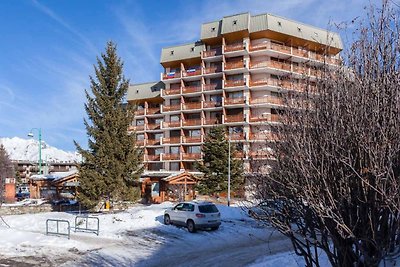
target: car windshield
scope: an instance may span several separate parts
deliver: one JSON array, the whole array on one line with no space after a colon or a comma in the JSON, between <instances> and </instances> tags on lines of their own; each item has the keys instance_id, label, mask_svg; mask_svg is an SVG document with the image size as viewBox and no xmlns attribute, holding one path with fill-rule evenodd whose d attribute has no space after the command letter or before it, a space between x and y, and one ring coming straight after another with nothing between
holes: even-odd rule
<instances>
[{"instance_id":1,"label":"car windshield","mask_svg":"<svg viewBox=\"0 0 400 267\"><path fill-rule=\"evenodd\" d=\"M212 204L208 205L199 205L199 211L202 213L214 213L218 212L218 210L216 206Z\"/></svg>"}]
</instances>

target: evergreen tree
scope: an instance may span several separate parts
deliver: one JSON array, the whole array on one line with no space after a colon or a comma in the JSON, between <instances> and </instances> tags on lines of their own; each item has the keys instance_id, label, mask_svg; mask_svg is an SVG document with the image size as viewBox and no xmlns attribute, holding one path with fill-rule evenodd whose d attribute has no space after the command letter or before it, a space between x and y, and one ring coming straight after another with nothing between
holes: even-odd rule
<instances>
[{"instance_id":1,"label":"evergreen tree","mask_svg":"<svg viewBox=\"0 0 400 267\"><path fill-rule=\"evenodd\" d=\"M133 119L133 107L123 103L130 82L123 76L123 63L116 53L116 45L108 41L105 54L101 53L101 59L97 58L97 66L94 66L96 78L90 76L91 94L86 91L87 102L85 107L90 123L84 118L84 122L88 137L88 150L84 149L75 142L78 151L83 157L83 162L79 168L80 176L80 186L79 199L84 206L90 208L106 197L115 200L125 200L132 199L135 183L143 170L142 156L143 152L136 144L136 138L134 133L128 133L128 128Z\"/></svg>"},{"instance_id":2,"label":"evergreen tree","mask_svg":"<svg viewBox=\"0 0 400 267\"><path fill-rule=\"evenodd\" d=\"M4 182L5 178L10 178L14 177L14 167L11 161L7 152L2 144L0 144L0 203L3 202L3 196Z\"/></svg>"},{"instance_id":3,"label":"evergreen tree","mask_svg":"<svg viewBox=\"0 0 400 267\"><path fill-rule=\"evenodd\" d=\"M203 156L203 162L196 162L196 168L204 174L203 179L199 181L198 190L204 194L210 194L222 192L226 192L228 187L228 176L229 144L226 138L226 132L223 126L217 126L210 129L210 131L206 137L202 148ZM233 191L240 188L243 184L244 180L243 175L243 163L240 159L235 159L234 155L236 151L235 145L231 143L231 156L230 154L231 164L230 168L231 174L231 188Z\"/></svg>"}]
</instances>

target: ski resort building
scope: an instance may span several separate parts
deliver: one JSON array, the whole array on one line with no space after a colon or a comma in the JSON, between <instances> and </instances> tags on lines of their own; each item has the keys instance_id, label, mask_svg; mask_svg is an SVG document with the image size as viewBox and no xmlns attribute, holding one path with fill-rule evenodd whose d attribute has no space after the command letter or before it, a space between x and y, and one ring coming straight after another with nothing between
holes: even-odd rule
<instances>
[{"instance_id":1,"label":"ski resort building","mask_svg":"<svg viewBox=\"0 0 400 267\"><path fill-rule=\"evenodd\" d=\"M229 134L227 138L239 148L239 152L236 156L243 159L246 172L254 171L263 162L270 159L270 152L266 142L274 142L274 136L270 128L271 124L277 123L282 107L282 92L293 90L302 91L308 86L312 87L320 73L320 68L325 64L334 66L339 63L339 53L342 49L342 43L339 35L325 30L270 14L252 15L247 13L223 17L221 20L201 24L200 40L192 43L162 48L160 62L164 70L159 81L142 84L131 85L128 92L128 101L138 106L132 126L136 132L138 145L143 146L145 151L144 160L146 167L145 177L151 184L150 195L162 201L168 199L168 184L166 178L175 175L182 178L182 173L187 173L188 177L197 173L193 163L202 158L201 147L210 127L221 124L227 128ZM161 199L159 189L161 180L166 191ZM153 174L150 180L149 174Z\"/></svg>"}]
</instances>

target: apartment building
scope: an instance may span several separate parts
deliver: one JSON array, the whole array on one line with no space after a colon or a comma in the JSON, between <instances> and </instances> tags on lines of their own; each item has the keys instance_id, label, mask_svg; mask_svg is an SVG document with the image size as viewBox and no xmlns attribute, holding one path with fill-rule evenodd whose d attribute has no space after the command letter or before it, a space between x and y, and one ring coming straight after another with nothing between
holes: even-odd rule
<instances>
[{"instance_id":1,"label":"apartment building","mask_svg":"<svg viewBox=\"0 0 400 267\"><path fill-rule=\"evenodd\" d=\"M144 159L147 173L163 172L165 175L182 170L195 173L194 162L201 159L201 146L210 128L221 123L228 129L230 141L236 145L239 151L236 156L243 159L246 170L251 172L261 162L270 159L270 151L266 142L275 140L270 126L278 121L282 106L281 92L293 90L302 91L307 86L313 86L320 73L320 69L325 63L333 66L339 63L339 53L342 49L342 44L339 34L270 14L252 15L247 13L224 17L220 20L202 24L200 41L192 43L163 48L160 62L164 69L160 81L129 86L128 101L137 104L138 108L132 127L137 132L138 144L144 147L145 151Z\"/></svg>"}]
</instances>

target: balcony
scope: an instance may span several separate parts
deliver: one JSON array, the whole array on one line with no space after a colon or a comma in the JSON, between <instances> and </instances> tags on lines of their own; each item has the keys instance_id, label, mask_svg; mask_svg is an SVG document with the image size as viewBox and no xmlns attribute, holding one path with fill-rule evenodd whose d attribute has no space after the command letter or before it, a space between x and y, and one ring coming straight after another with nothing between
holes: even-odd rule
<instances>
[{"instance_id":1,"label":"balcony","mask_svg":"<svg viewBox=\"0 0 400 267\"><path fill-rule=\"evenodd\" d=\"M222 49L218 48L220 49L212 49L207 51L203 51L203 58L213 57L216 56L221 55Z\"/></svg>"},{"instance_id":2,"label":"balcony","mask_svg":"<svg viewBox=\"0 0 400 267\"><path fill-rule=\"evenodd\" d=\"M208 68L204 68L203 74L213 74L218 73L222 71L221 67L206 67Z\"/></svg>"},{"instance_id":3,"label":"balcony","mask_svg":"<svg viewBox=\"0 0 400 267\"><path fill-rule=\"evenodd\" d=\"M162 159L165 160L180 160L180 154L176 154L168 153L167 154L163 154Z\"/></svg>"},{"instance_id":4,"label":"balcony","mask_svg":"<svg viewBox=\"0 0 400 267\"><path fill-rule=\"evenodd\" d=\"M136 145L140 146L144 146L145 142L144 140L136 140Z\"/></svg>"},{"instance_id":5,"label":"balcony","mask_svg":"<svg viewBox=\"0 0 400 267\"><path fill-rule=\"evenodd\" d=\"M181 137L172 137L168 138L163 138L162 140L164 145L165 144L177 144L181 143Z\"/></svg>"},{"instance_id":6,"label":"balcony","mask_svg":"<svg viewBox=\"0 0 400 267\"><path fill-rule=\"evenodd\" d=\"M145 109L137 109L134 113L135 116L143 116L145 113Z\"/></svg>"},{"instance_id":7,"label":"balcony","mask_svg":"<svg viewBox=\"0 0 400 267\"><path fill-rule=\"evenodd\" d=\"M265 78L267 79L254 80L250 80L250 86L262 86L266 85L279 87L280 85L281 87L282 82L281 80L270 78Z\"/></svg>"},{"instance_id":8,"label":"balcony","mask_svg":"<svg viewBox=\"0 0 400 267\"><path fill-rule=\"evenodd\" d=\"M183 77L187 77L200 75L202 74L201 72L201 68L199 67L195 67L197 68L190 69L183 71Z\"/></svg>"},{"instance_id":9,"label":"balcony","mask_svg":"<svg viewBox=\"0 0 400 267\"><path fill-rule=\"evenodd\" d=\"M253 44L251 43L249 47L249 49L251 52L256 51L269 49L269 43L267 43L263 42L265 43Z\"/></svg>"},{"instance_id":10,"label":"balcony","mask_svg":"<svg viewBox=\"0 0 400 267\"><path fill-rule=\"evenodd\" d=\"M275 141L278 140L277 134L269 132L268 133L262 132L258 132L260 133L253 133L250 135L250 139L253 140L271 141Z\"/></svg>"},{"instance_id":11,"label":"balcony","mask_svg":"<svg viewBox=\"0 0 400 267\"><path fill-rule=\"evenodd\" d=\"M225 65L225 70L227 70L243 68L245 67L245 65L244 61L236 61L234 62L226 62Z\"/></svg>"},{"instance_id":12,"label":"balcony","mask_svg":"<svg viewBox=\"0 0 400 267\"><path fill-rule=\"evenodd\" d=\"M300 57L307 58L309 57L308 52L308 50L295 48L293 46L292 50L292 54L295 56Z\"/></svg>"},{"instance_id":13,"label":"balcony","mask_svg":"<svg viewBox=\"0 0 400 267\"><path fill-rule=\"evenodd\" d=\"M250 150L249 155L252 159L268 159L273 157L272 152L266 151L251 151Z\"/></svg>"},{"instance_id":14,"label":"balcony","mask_svg":"<svg viewBox=\"0 0 400 267\"><path fill-rule=\"evenodd\" d=\"M225 118L225 123L240 122L244 122L245 120L244 114L239 114L235 115L226 115Z\"/></svg>"},{"instance_id":15,"label":"balcony","mask_svg":"<svg viewBox=\"0 0 400 267\"><path fill-rule=\"evenodd\" d=\"M153 130L160 129L160 123L148 123L147 126L147 130Z\"/></svg>"},{"instance_id":16,"label":"balcony","mask_svg":"<svg viewBox=\"0 0 400 267\"><path fill-rule=\"evenodd\" d=\"M181 93L181 89L179 88L176 88L172 89L163 89L162 91L164 96L165 95L174 95L179 94Z\"/></svg>"},{"instance_id":17,"label":"balcony","mask_svg":"<svg viewBox=\"0 0 400 267\"><path fill-rule=\"evenodd\" d=\"M288 54L291 54L291 48L292 47L288 46L281 44L274 43L270 43L270 49L276 51Z\"/></svg>"},{"instance_id":18,"label":"balcony","mask_svg":"<svg viewBox=\"0 0 400 267\"><path fill-rule=\"evenodd\" d=\"M244 50L244 48L245 44L242 42L236 42L238 43L234 43L225 45L224 51L227 52L232 52L237 51Z\"/></svg>"},{"instance_id":19,"label":"balcony","mask_svg":"<svg viewBox=\"0 0 400 267\"><path fill-rule=\"evenodd\" d=\"M221 124L221 120L217 118L212 118L208 119L204 119L203 121L203 125L212 125Z\"/></svg>"},{"instance_id":20,"label":"balcony","mask_svg":"<svg viewBox=\"0 0 400 267\"><path fill-rule=\"evenodd\" d=\"M314 60L323 62L324 60L324 55L316 53L317 52L310 52L309 57L309 58Z\"/></svg>"},{"instance_id":21,"label":"balcony","mask_svg":"<svg viewBox=\"0 0 400 267\"><path fill-rule=\"evenodd\" d=\"M270 104L279 105L283 105L283 98L271 96L265 96L263 97L259 97L250 99L250 103L253 104Z\"/></svg>"},{"instance_id":22,"label":"balcony","mask_svg":"<svg viewBox=\"0 0 400 267\"><path fill-rule=\"evenodd\" d=\"M242 133L230 133L229 136L226 137L229 138L231 140L244 140L245 138L244 134Z\"/></svg>"},{"instance_id":23,"label":"balcony","mask_svg":"<svg viewBox=\"0 0 400 267\"><path fill-rule=\"evenodd\" d=\"M188 120L183 120L182 122L183 126L200 126L201 124L201 119L186 119Z\"/></svg>"},{"instance_id":24,"label":"balcony","mask_svg":"<svg viewBox=\"0 0 400 267\"><path fill-rule=\"evenodd\" d=\"M221 107L222 105L222 103L221 102L211 101L204 101L203 104L203 108L212 108Z\"/></svg>"},{"instance_id":25,"label":"balcony","mask_svg":"<svg viewBox=\"0 0 400 267\"><path fill-rule=\"evenodd\" d=\"M147 145L159 145L160 143L160 139L147 139L146 144Z\"/></svg>"},{"instance_id":26,"label":"balcony","mask_svg":"<svg viewBox=\"0 0 400 267\"><path fill-rule=\"evenodd\" d=\"M134 131L144 131L144 125L138 125L130 127L133 128Z\"/></svg>"},{"instance_id":27,"label":"balcony","mask_svg":"<svg viewBox=\"0 0 400 267\"><path fill-rule=\"evenodd\" d=\"M202 87L200 86L186 86L188 87L183 87L182 90L183 93L193 93L200 92L202 91Z\"/></svg>"},{"instance_id":28,"label":"balcony","mask_svg":"<svg viewBox=\"0 0 400 267\"><path fill-rule=\"evenodd\" d=\"M225 98L224 100L224 104L227 105L232 105L245 104L245 98L243 97L238 97L236 98Z\"/></svg>"},{"instance_id":29,"label":"balcony","mask_svg":"<svg viewBox=\"0 0 400 267\"><path fill-rule=\"evenodd\" d=\"M244 86L245 84L245 80L243 79L239 79L241 80L226 80L225 83L225 87L233 87Z\"/></svg>"},{"instance_id":30,"label":"balcony","mask_svg":"<svg viewBox=\"0 0 400 267\"><path fill-rule=\"evenodd\" d=\"M317 77L321 77L323 72L320 70L311 68L310 71L310 75L313 76Z\"/></svg>"},{"instance_id":31,"label":"balcony","mask_svg":"<svg viewBox=\"0 0 400 267\"><path fill-rule=\"evenodd\" d=\"M207 91L220 90L221 88L220 89L218 84L205 84L203 88L204 88L204 91Z\"/></svg>"},{"instance_id":32,"label":"balcony","mask_svg":"<svg viewBox=\"0 0 400 267\"><path fill-rule=\"evenodd\" d=\"M164 121L163 124L163 128L169 128L180 127L181 125L181 121Z\"/></svg>"},{"instance_id":33,"label":"balcony","mask_svg":"<svg viewBox=\"0 0 400 267\"><path fill-rule=\"evenodd\" d=\"M186 137L187 136L183 137L183 143L201 143L202 141L202 140L201 136L188 136Z\"/></svg>"},{"instance_id":34,"label":"balcony","mask_svg":"<svg viewBox=\"0 0 400 267\"><path fill-rule=\"evenodd\" d=\"M182 77L181 76L180 70L179 72L174 72L164 73L163 75L163 79L166 80L171 79L178 78Z\"/></svg>"},{"instance_id":35,"label":"balcony","mask_svg":"<svg viewBox=\"0 0 400 267\"><path fill-rule=\"evenodd\" d=\"M151 115L155 114L160 113L160 107L150 107L152 108L148 108L146 112L147 115Z\"/></svg>"},{"instance_id":36,"label":"balcony","mask_svg":"<svg viewBox=\"0 0 400 267\"><path fill-rule=\"evenodd\" d=\"M182 160L197 160L201 159L201 153L183 153L182 156Z\"/></svg>"},{"instance_id":37,"label":"balcony","mask_svg":"<svg viewBox=\"0 0 400 267\"><path fill-rule=\"evenodd\" d=\"M177 104L175 105L164 105L163 108L163 112L177 111L181 110L181 104Z\"/></svg>"},{"instance_id":38,"label":"balcony","mask_svg":"<svg viewBox=\"0 0 400 267\"><path fill-rule=\"evenodd\" d=\"M272 60L267 61L263 60L265 61L251 61L250 64L250 69L265 68L272 68L284 70L289 71L291 71L291 64L289 63L276 61Z\"/></svg>"},{"instance_id":39,"label":"balcony","mask_svg":"<svg viewBox=\"0 0 400 267\"><path fill-rule=\"evenodd\" d=\"M297 66L293 65L293 72L303 75L308 75L308 68L301 66Z\"/></svg>"},{"instance_id":40,"label":"balcony","mask_svg":"<svg viewBox=\"0 0 400 267\"><path fill-rule=\"evenodd\" d=\"M188 103L184 103L183 105L183 109L186 110L201 109L201 102L190 102Z\"/></svg>"},{"instance_id":41,"label":"balcony","mask_svg":"<svg viewBox=\"0 0 400 267\"><path fill-rule=\"evenodd\" d=\"M145 155L145 161L160 161L160 155Z\"/></svg>"}]
</instances>

